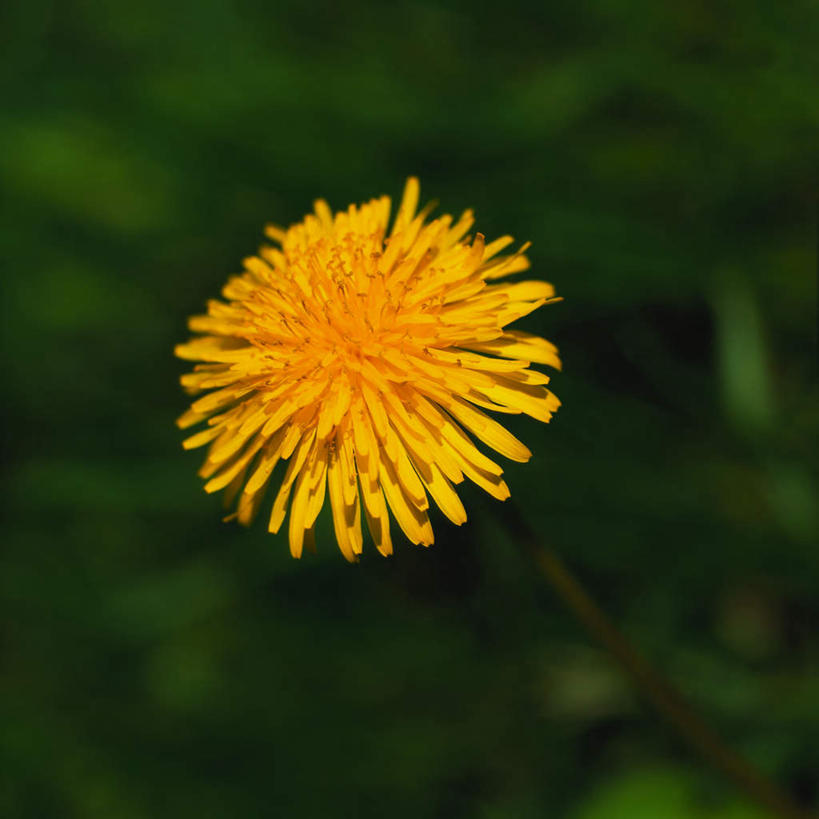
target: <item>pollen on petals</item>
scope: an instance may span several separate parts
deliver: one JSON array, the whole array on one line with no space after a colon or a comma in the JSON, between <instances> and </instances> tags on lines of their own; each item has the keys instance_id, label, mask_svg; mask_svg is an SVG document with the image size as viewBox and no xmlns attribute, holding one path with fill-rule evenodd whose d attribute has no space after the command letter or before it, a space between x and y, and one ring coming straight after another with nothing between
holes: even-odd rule
<instances>
[{"instance_id":1,"label":"pollen on petals","mask_svg":"<svg viewBox=\"0 0 819 819\"><path fill-rule=\"evenodd\" d=\"M467 516L455 487L466 478L500 501L510 496L499 465L476 447L475 440L513 461L527 462L531 451L488 413L523 414L547 423L561 403L546 387L550 379L530 364L561 368L556 346L539 337L506 328L510 323L557 299L551 284L536 280L509 283L505 277L529 268L524 250L502 254L513 241L508 235L487 244L482 234L468 235L474 215L468 210L456 222L449 214L428 221L428 208L418 211L419 183L410 177L391 225L391 200L385 196L334 214L324 200L315 201L314 212L287 229L268 224L265 233L272 243L244 261L244 272L229 279L219 300L209 301L206 314L189 319L194 338L174 350L179 358L199 363L181 379L184 389L198 397L178 422L181 428L204 424L182 442L185 448L209 447L201 472L207 492L224 491L240 523L248 525L258 513L278 462L288 464L270 511L269 531L278 532L289 514L288 537L293 557L313 547L315 521L328 498L338 547L351 563L363 550L362 516L378 552L392 554L390 516L412 543L428 546L435 540L429 516L430 498L449 520L460 526Z\"/></svg>"}]
</instances>

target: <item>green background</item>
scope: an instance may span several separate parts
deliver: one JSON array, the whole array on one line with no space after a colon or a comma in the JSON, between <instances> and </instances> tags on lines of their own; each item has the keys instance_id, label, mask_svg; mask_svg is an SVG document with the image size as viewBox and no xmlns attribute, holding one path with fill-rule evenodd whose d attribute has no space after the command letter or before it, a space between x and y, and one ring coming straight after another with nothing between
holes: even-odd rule
<instances>
[{"instance_id":1,"label":"green background","mask_svg":"<svg viewBox=\"0 0 819 819\"><path fill-rule=\"evenodd\" d=\"M265 221L296 222L320 195L337 208L384 192L396 196L410 173L447 213L475 207L481 232L533 240L532 267L566 298L523 322L559 345L565 368L552 382L564 405L550 426L516 418L512 426L536 454L528 465L509 464L507 479L520 512L596 594L617 622L734 745L809 805L819 799L819 552L817 548L816 167L819 118L819 16L813 3L721 2L457 3L67 2L15 0L2 13L3 106L0 115L4 466L3 503L0 813L5 817L478 817L482 819L737 819L760 816L661 723L555 598L506 533L493 500L466 490L470 522L460 530L437 517L435 546L426 551L401 542L389 561L369 547L359 566L348 566L328 535L315 554L293 562L283 537L222 523L219 499L205 494L195 474L202 452L183 453L173 419L186 407L172 347L187 336L185 323L258 246Z\"/></svg>"}]
</instances>

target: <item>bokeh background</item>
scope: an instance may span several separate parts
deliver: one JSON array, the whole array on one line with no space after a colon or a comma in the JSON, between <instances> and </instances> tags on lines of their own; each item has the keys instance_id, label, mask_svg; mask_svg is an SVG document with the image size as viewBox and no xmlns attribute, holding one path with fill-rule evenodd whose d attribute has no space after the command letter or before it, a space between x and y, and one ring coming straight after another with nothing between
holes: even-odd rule
<instances>
[{"instance_id":1,"label":"bokeh background","mask_svg":"<svg viewBox=\"0 0 819 819\"><path fill-rule=\"evenodd\" d=\"M565 299L524 324L558 343L566 365L552 383L564 406L549 427L526 419L512 426L536 453L529 465L509 465L508 482L523 516L590 587L624 630L733 744L808 805L819 798L819 534L817 530L816 175L819 122L819 15L813 3L594 0L588 3L361 3L15 0L2 11L3 106L0 115L4 470L3 487L0 813L5 817L477 817L481 819L742 819L763 816L666 729L564 609L510 539L491 499L466 491L471 520L462 530L437 519L438 543L427 551L402 543L389 561L368 550L359 566L347 566L328 535L316 554L293 562L283 538L221 522L221 505L195 477L201 453L183 453L173 419L186 407L172 346L187 337L185 322L260 243L263 222L296 222L320 194L336 207L400 189L409 173L450 213L473 206L482 233L532 239L533 273L553 282Z\"/></svg>"}]
</instances>

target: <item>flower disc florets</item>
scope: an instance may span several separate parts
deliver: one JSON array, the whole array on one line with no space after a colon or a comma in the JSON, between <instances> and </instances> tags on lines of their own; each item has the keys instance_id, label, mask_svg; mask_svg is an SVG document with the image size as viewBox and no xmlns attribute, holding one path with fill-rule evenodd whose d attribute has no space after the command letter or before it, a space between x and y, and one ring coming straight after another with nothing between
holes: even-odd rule
<instances>
[{"instance_id":1,"label":"flower disc florets","mask_svg":"<svg viewBox=\"0 0 819 819\"><path fill-rule=\"evenodd\" d=\"M200 472L208 492L226 489L229 504L239 494L235 516L246 525L255 517L278 461L288 464L271 512L269 531L279 531L289 508L289 542L294 557L312 542L314 524L328 493L336 535L341 552L352 562L362 550L361 509L379 552L392 553L388 509L412 543L432 544L428 495L456 525L467 517L453 486L468 478L501 501L509 495L500 467L478 450L467 432L511 460L528 461L530 450L482 410L525 414L547 422L560 403L544 386L550 379L530 367L531 362L560 367L556 347L539 337L504 329L512 322L555 298L552 286L546 282L493 283L528 266L524 247L514 254L499 255L513 240L507 236L485 245L484 236L466 237L474 218L468 210L455 224L448 214L426 223L426 210L417 214L418 182L411 177L389 234L390 199L385 197L333 214L323 200L316 201L314 214L286 230L270 225L265 232L280 247L264 246L223 289L224 301L210 301L207 314L190 318L189 328L200 336L176 348L178 357L200 362L181 382L192 394L207 390L178 421L181 428L207 421L207 426L184 442L186 449L209 444L208 456Z\"/></svg>"}]
</instances>

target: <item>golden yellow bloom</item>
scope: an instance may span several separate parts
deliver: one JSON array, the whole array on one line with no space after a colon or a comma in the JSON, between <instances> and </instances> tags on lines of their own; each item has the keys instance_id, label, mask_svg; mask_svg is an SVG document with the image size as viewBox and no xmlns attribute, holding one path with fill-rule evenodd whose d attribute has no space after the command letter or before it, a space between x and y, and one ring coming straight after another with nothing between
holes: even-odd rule
<instances>
[{"instance_id":1,"label":"golden yellow bloom","mask_svg":"<svg viewBox=\"0 0 819 819\"><path fill-rule=\"evenodd\" d=\"M292 555L299 558L305 543L313 547L313 527L328 493L338 547L351 562L362 552L361 507L377 549L386 556L392 552L388 509L412 543L432 544L428 494L453 523L463 524L467 514L453 487L466 477L500 501L510 496L499 466L478 450L466 431L508 459L525 462L532 454L520 441L479 408L506 413L524 413L547 423L560 402L544 386L550 379L529 366L531 362L561 367L556 348L540 337L504 329L508 324L555 299L553 286L545 282L493 283L529 266L523 247L514 254L499 255L513 240L507 235L485 245L484 235L466 236L474 221L471 210L454 223L448 214L427 223L428 207L417 213L419 182L410 177L389 233L390 198L385 196L334 214L323 200L316 201L313 214L286 230L268 225L265 234L281 248L266 246L244 262L245 272L230 279L222 291L225 301L210 300L207 315L191 317L188 327L199 336L175 349L180 358L201 362L180 380L190 394L208 390L177 422L183 428L208 420L206 428L184 441L186 449L211 444L201 472L208 493L226 488L228 505L239 495L235 517L245 525L253 520L278 461L289 462L270 517L269 531L278 532L290 507L289 539Z\"/></svg>"}]
</instances>

